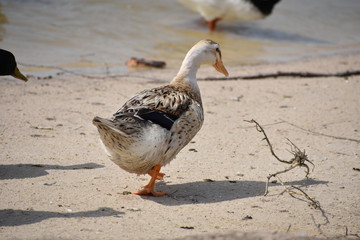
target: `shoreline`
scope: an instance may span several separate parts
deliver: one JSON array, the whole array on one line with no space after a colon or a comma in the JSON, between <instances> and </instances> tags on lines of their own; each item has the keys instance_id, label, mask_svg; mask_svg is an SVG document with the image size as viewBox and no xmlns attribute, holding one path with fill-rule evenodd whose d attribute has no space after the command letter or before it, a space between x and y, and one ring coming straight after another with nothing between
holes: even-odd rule
<instances>
[{"instance_id":1,"label":"shoreline","mask_svg":"<svg viewBox=\"0 0 360 240\"><path fill-rule=\"evenodd\" d=\"M233 79L239 76L243 81L254 76L273 74L280 72L290 73L295 72L299 73L332 74L339 72L354 72L358 70L356 67L348 66L342 63L340 59L347 61L352 61L360 55L360 50L353 52L343 52L336 54L326 54L323 56L309 57L281 62L264 62L253 64L247 64L229 67L235 70L236 77L233 73L228 77L218 77L216 73L208 74L208 71L203 68L199 69L198 75L198 81L209 80L224 80ZM162 79L156 77L156 75L175 75L178 69L174 65L160 69L148 67L126 67L125 65L117 64L109 67L105 64L102 68L98 62L97 67L91 68L92 64L89 61L88 67L96 70L90 71L85 68L68 68L61 66L49 66L41 65L19 64L23 72L28 72L27 76L33 80L45 80L59 77L63 78L80 77L92 79L121 78L129 77L138 78L142 78L150 80L157 80L161 81ZM334 62L336 68L328 69L324 60ZM315 65L308 64L308 62L315 62ZM239 69L244 70L239 75ZM84 62L83 67L88 66ZM178 66L182 63L178 61ZM283 76L274 76L278 78ZM155 78L151 79L152 75ZM167 80L162 80L166 83ZM47 69L47 71L40 70ZM259 79L255 77L253 79Z\"/></svg>"}]
</instances>

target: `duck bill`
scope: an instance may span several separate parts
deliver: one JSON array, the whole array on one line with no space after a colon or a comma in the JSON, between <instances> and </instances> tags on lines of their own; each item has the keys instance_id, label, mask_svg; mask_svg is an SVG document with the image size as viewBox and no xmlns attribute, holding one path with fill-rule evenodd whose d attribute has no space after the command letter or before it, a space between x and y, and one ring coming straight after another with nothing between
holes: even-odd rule
<instances>
[{"instance_id":1,"label":"duck bill","mask_svg":"<svg viewBox=\"0 0 360 240\"><path fill-rule=\"evenodd\" d=\"M13 74L11 75L16 78L24 81L27 82L28 80L19 70L16 66L15 69L15 70Z\"/></svg>"},{"instance_id":2,"label":"duck bill","mask_svg":"<svg viewBox=\"0 0 360 240\"><path fill-rule=\"evenodd\" d=\"M228 72L223 64L222 60L220 59L221 60L217 60L215 64L213 65L215 69L219 72L224 74L226 76L230 75L228 73Z\"/></svg>"}]
</instances>

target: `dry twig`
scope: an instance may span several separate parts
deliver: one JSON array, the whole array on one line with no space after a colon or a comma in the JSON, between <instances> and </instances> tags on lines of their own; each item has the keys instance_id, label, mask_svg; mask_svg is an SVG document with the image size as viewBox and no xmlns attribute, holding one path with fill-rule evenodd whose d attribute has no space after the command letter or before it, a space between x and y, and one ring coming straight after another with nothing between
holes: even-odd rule
<instances>
[{"instance_id":1,"label":"dry twig","mask_svg":"<svg viewBox=\"0 0 360 240\"><path fill-rule=\"evenodd\" d=\"M290 166L283 170L269 175L267 179L266 187L264 195L268 195L268 186L271 178L276 177L280 184L285 187L285 191L292 197L298 199L308 202L314 209L320 210L325 220L325 224L329 223L328 217L325 212L321 207L319 201L309 196L305 191L298 187L293 185L287 187L278 175L289 171L297 167L305 167L306 169L305 173L307 178L310 172L310 167L306 164L309 163L314 166L314 165L308 158L305 152L300 150L294 143L287 139L290 146L290 152L294 157L288 161L280 159L275 153L271 144L262 126L253 119L249 121L247 120L244 121L251 123L255 123L257 131L261 132L264 135L264 139L267 143L270 149L272 155L279 161L286 164L289 164ZM316 224L317 227L320 233L322 232L320 228L321 224ZM292 226L290 224L289 228ZM298 197L298 195L302 197Z\"/></svg>"},{"instance_id":2,"label":"dry twig","mask_svg":"<svg viewBox=\"0 0 360 240\"><path fill-rule=\"evenodd\" d=\"M276 177L281 185L285 187L285 191L289 193L289 195L295 198L298 198L294 195L300 195L305 197L308 201L310 205L316 209L321 209L320 203L315 199L310 197L307 193L300 188L293 185L286 187L283 181L277 176ZM296 190L300 192L293 191L294 188Z\"/></svg>"},{"instance_id":3,"label":"dry twig","mask_svg":"<svg viewBox=\"0 0 360 240\"><path fill-rule=\"evenodd\" d=\"M356 76L360 75L360 71L358 70L349 70L345 71L332 73L326 73L304 72L284 72L280 71L273 73L268 73L252 75L243 76L225 77L217 77L201 78L198 80L203 80L207 81L211 80L216 81L223 80L253 80L260 79L275 78L288 77L309 78L330 77L336 77L347 78L352 76Z\"/></svg>"},{"instance_id":4,"label":"dry twig","mask_svg":"<svg viewBox=\"0 0 360 240\"><path fill-rule=\"evenodd\" d=\"M256 129L264 135L264 139L267 143L270 149L272 155L279 161L286 164L291 165L285 169L269 175L267 179L266 187L264 195L268 195L268 186L271 178L275 177L279 180L282 185L284 185L278 175L289 171L297 167L305 167L306 169L305 173L307 178L311 170L307 164L307 162L314 166L314 164L308 158L305 152L300 150L294 143L287 139L291 148L290 152L294 157L288 161L280 159L275 153L269 139L261 125L253 119L251 120L244 120L247 122L256 124ZM294 189L299 191L303 196L310 201L311 205L316 208L320 208L320 204L315 200L307 195L304 191L297 187L293 186L285 188L286 190L292 197L294 193L289 190Z\"/></svg>"}]
</instances>

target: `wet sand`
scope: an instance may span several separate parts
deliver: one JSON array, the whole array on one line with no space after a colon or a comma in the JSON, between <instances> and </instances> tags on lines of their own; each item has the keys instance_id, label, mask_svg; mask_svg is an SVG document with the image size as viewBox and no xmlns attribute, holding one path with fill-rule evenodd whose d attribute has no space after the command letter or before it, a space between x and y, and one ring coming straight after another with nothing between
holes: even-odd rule
<instances>
[{"instance_id":1,"label":"wet sand","mask_svg":"<svg viewBox=\"0 0 360 240\"><path fill-rule=\"evenodd\" d=\"M360 235L360 174L359 170L360 138L360 76L307 78L286 77L255 80L199 81L205 112L205 121L202 129L189 145L185 147L171 164L163 168L165 179L157 183L157 189L171 194L165 197L142 197L127 193L136 190L147 183L149 176L137 176L123 171L109 160L100 145L97 131L91 122L94 116L110 116L133 94L143 89L165 84L176 74L177 69L142 71L126 77L93 79L79 76L55 76L51 79L31 79L27 84L11 78L0 78L0 158L0 239L171 239L189 237L185 239L284 239L347 238L354 239ZM360 69L360 52L349 55L341 55L290 63L232 67L228 69L231 77L272 73L279 71L332 73ZM288 138L306 153L315 166L306 180L303 168L298 168L279 176L285 184L270 183L268 196L263 196L267 176L288 167L272 156L261 133L257 132L253 125L243 120L255 119L264 127L277 155L282 159L290 160L292 156L289 152ZM302 196L296 195L299 199L290 196L284 189L291 185L299 187L319 202L322 210L312 208ZM222 77L210 67L204 67L199 71L198 77Z\"/></svg>"}]
</instances>

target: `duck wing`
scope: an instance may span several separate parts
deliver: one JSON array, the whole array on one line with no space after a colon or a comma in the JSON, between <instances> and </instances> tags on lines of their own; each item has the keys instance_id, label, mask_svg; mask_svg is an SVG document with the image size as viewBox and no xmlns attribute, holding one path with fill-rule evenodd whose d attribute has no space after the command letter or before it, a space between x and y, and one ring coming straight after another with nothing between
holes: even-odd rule
<instances>
[{"instance_id":1,"label":"duck wing","mask_svg":"<svg viewBox=\"0 0 360 240\"><path fill-rule=\"evenodd\" d=\"M115 120L121 118L125 115L126 116L130 116L153 122L169 130L170 130L175 121L185 112L189 109L189 107L194 101L186 90L176 87L168 85L168 86L161 87L143 91L133 97L124 104L113 116Z\"/></svg>"}]
</instances>

